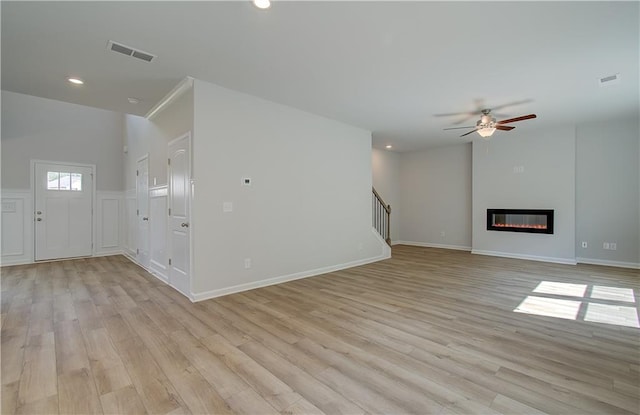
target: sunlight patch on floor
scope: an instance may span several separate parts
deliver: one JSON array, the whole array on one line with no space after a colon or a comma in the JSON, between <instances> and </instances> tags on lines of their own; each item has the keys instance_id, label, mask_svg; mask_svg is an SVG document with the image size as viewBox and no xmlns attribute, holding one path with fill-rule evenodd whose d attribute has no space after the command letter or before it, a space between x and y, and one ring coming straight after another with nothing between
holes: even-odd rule
<instances>
[{"instance_id":1,"label":"sunlight patch on floor","mask_svg":"<svg viewBox=\"0 0 640 415\"><path fill-rule=\"evenodd\" d=\"M579 297L583 297L587 288L587 284L574 284L557 282L547 281L542 281L533 291L533 292L545 294L550 294L568 296Z\"/></svg>"},{"instance_id":2,"label":"sunlight patch on floor","mask_svg":"<svg viewBox=\"0 0 640 415\"><path fill-rule=\"evenodd\" d=\"M536 295L527 296L513 311L515 312L557 318L607 324L627 327L640 328L638 312L635 306L635 297L633 289L628 288L594 285L565 283L550 281L541 281L533 291ZM583 303L585 307L580 314ZM556 297L567 297L565 299Z\"/></svg>"},{"instance_id":3,"label":"sunlight patch on floor","mask_svg":"<svg viewBox=\"0 0 640 415\"><path fill-rule=\"evenodd\" d=\"M638 328L640 328L637 312L635 307L611 305L594 303L589 303L587 306L587 310L584 319L586 321L624 326Z\"/></svg>"},{"instance_id":4,"label":"sunlight patch on floor","mask_svg":"<svg viewBox=\"0 0 640 415\"><path fill-rule=\"evenodd\" d=\"M529 296L513 311L521 313L534 314L544 316L552 317L575 320L577 316L581 303L580 301L566 300L532 296Z\"/></svg>"},{"instance_id":5,"label":"sunlight patch on floor","mask_svg":"<svg viewBox=\"0 0 640 415\"><path fill-rule=\"evenodd\" d=\"M591 298L625 302L635 302L635 297L632 289L626 288L613 287L601 286L593 286L591 294Z\"/></svg>"}]
</instances>

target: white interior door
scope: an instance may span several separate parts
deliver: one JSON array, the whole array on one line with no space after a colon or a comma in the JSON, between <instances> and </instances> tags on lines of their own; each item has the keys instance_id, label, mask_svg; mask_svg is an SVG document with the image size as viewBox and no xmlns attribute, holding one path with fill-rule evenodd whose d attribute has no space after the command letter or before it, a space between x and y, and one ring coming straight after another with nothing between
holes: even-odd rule
<instances>
[{"instance_id":1,"label":"white interior door","mask_svg":"<svg viewBox=\"0 0 640 415\"><path fill-rule=\"evenodd\" d=\"M150 264L149 241L149 162L148 155L137 161L136 180L137 210L136 221L137 219L137 248L136 253L138 263L144 267L148 268Z\"/></svg>"},{"instance_id":2,"label":"white interior door","mask_svg":"<svg viewBox=\"0 0 640 415\"><path fill-rule=\"evenodd\" d=\"M191 187L191 166L190 137L188 134L170 142L168 150L169 158L168 174L169 194L169 283L179 291L190 297L190 209Z\"/></svg>"},{"instance_id":3,"label":"white interior door","mask_svg":"<svg viewBox=\"0 0 640 415\"><path fill-rule=\"evenodd\" d=\"M34 162L34 176L35 198L34 209L35 231L35 261L86 256L92 256L93 204L93 168L88 166L67 165L41 162Z\"/></svg>"}]
</instances>

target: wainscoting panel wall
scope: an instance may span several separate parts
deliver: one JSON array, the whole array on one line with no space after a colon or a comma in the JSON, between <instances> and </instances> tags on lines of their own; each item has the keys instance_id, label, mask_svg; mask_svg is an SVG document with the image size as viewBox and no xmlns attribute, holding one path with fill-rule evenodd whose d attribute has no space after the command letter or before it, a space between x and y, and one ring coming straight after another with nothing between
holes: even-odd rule
<instances>
[{"instance_id":1,"label":"wainscoting panel wall","mask_svg":"<svg viewBox=\"0 0 640 415\"><path fill-rule=\"evenodd\" d=\"M130 189L125 192L125 225L126 233L123 248L123 253L135 261L137 256L136 250L137 246L137 229L136 222L137 210L136 189Z\"/></svg>"},{"instance_id":2,"label":"wainscoting panel wall","mask_svg":"<svg viewBox=\"0 0 640 415\"><path fill-rule=\"evenodd\" d=\"M2 265L12 265L29 263L33 261L33 229L32 198L30 190L8 190L2 190L1 197L2 208L1 221L1 243L0 247L2 255L1 260Z\"/></svg>"},{"instance_id":3,"label":"wainscoting panel wall","mask_svg":"<svg viewBox=\"0 0 640 415\"><path fill-rule=\"evenodd\" d=\"M167 185L163 186L153 187L149 189L150 210L150 268L150 272L167 283L168 277L167 269L168 261L166 248L167 228L167 189Z\"/></svg>"},{"instance_id":4,"label":"wainscoting panel wall","mask_svg":"<svg viewBox=\"0 0 640 415\"><path fill-rule=\"evenodd\" d=\"M96 208L97 213L96 230L97 234L95 239L96 243L95 254L101 256L119 254L122 250L122 241L123 221L121 220L123 209L123 197L121 192L97 192L97 204Z\"/></svg>"},{"instance_id":5,"label":"wainscoting panel wall","mask_svg":"<svg viewBox=\"0 0 640 415\"><path fill-rule=\"evenodd\" d=\"M30 189L2 189L1 194L2 207L1 240L1 265L15 265L32 263L34 259L33 208L33 195ZM122 253L125 240L124 205L124 198L122 192L98 191L96 195L96 206L94 206L94 247L93 252L95 256L113 255ZM134 200L134 215L135 213L135 198Z\"/></svg>"}]
</instances>

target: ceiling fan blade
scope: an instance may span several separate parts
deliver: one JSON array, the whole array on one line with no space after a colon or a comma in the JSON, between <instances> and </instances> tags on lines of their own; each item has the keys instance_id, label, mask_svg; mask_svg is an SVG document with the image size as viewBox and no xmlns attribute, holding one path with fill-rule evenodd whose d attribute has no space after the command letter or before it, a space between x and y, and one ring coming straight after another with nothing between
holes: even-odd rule
<instances>
[{"instance_id":1,"label":"ceiling fan blade","mask_svg":"<svg viewBox=\"0 0 640 415\"><path fill-rule=\"evenodd\" d=\"M528 114L530 115L526 115L509 119L505 120L498 121L496 124L505 124L519 121L536 118L537 117L536 114Z\"/></svg>"},{"instance_id":2,"label":"ceiling fan blade","mask_svg":"<svg viewBox=\"0 0 640 415\"><path fill-rule=\"evenodd\" d=\"M454 125L458 125L478 116L478 115L482 114L481 110L476 110L478 111L463 112L457 113L452 113L434 114L435 117L456 116L461 116L461 118L457 120L452 123Z\"/></svg>"},{"instance_id":3,"label":"ceiling fan blade","mask_svg":"<svg viewBox=\"0 0 640 415\"><path fill-rule=\"evenodd\" d=\"M463 137L477 131L477 128L475 128L475 129L464 134L459 137Z\"/></svg>"},{"instance_id":4,"label":"ceiling fan blade","mask_svg":"<svg viewBox=\"0 0 640 415\"><path fill-rule=\"evenodd\" d=\"M499 130L508 131L509 131L515 128L516 127L510 126L500 125L496 125L495 128Z\"/></svg>"},{"instance_id":5,"label":"ceiling fan blade","mask_svg":"<svg viewBox=\"0 0 640 415\"><path fill-rule=\"evenodd\" d=\"M520 105L532 102L534 100L530 99L526 99L524 100L516 101L501 105L492 107L492 110L496 110L512 106Z\"/></svg>"},{"instance_id":6,"label":"ceiling fan blade","mask_svg":"<svg viewBox=\"0 0 640 415\"><path fill-rule=\"evenodd\" d=\"M453 127L445 128L442 130L446 130L461 129L472 128L476 128L476 126L466 126L464 127Z\"/></svg>"},{"instance_id":7,"label":"ceiling fan blade","mask_svg":"<svg viewBox=\"0 0 640 415\"><path fill-rule=\"evenodd\" d=\"M470 116L475 115L481 113L479 112L458 112L456 113L446 113L434 114L435 117L456 116L463 115L468 115Z\"/></svg>"},{"instance_id":8,"label":"ceiling fan blade","mask_svg":"<svg viewBox=\"0 0 640 415\"><path fill-rule=\"evenodd\" d=\"M458 125L464 123L473 118L477 117L480 113L480 112L476 113L475 113L467 115L460 119L452 123L454 125Z\"/></svg>"}]
</instances>

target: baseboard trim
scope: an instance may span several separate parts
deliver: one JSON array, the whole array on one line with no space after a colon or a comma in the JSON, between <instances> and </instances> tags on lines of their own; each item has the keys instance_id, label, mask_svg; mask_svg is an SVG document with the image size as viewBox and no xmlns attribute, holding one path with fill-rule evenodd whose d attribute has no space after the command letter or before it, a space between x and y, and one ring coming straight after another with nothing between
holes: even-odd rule
<instances>
[{"instance_id":1,"label":"baseboard trim","mask_svg":"<svg viewBox=\"0 0 640 415\"><path fill-rule=\"evenodd\" d=\"M167 270L168 271L166 266L163 265L152 259L151 258L149 268L149 272L153 274L158 277L166 283L167 281L168 283L168 277L166 274Z\"/></svg>"},{"instance_id":2,"label":"baseboard trim","mask_svg":"<svg viewBox=\"0 0 640 415\"><path fill-rule=\"evenodd\" d=\"M405 241L396 241L391 243L394 245L405 245L423 247L435 248L448 249L466 251L471 251L471 247L469 246L450 245L446 244L439 244L423 242Z\"/></svg>"},{"instance_id":3,"label":"baseboard trim","mask_svg":"<svg viewBox=\"0 0 640 415\"><path fill-rule=\"evenodd\" d=\"M504 252L496 251L476 250L472 249L470 253L474 254L510 258L536 261L554 263L572 265L576 265L577 263L575 259L571 258L549 257L530 255Z\"/></svg>"},{"instance_id":4,"label":"baseboard trim","mask_svg":"<svg viewBox=\"0 0 640 415\"><path fill-rule=\"evenodd\" d=\"M2 259L1 262L0 267L11 266L23 265L34 264L33 260L29 259L25 259L21 258L22 259Z\"/></svg>"},{"instance_id":5,"label":"baseboard trim","mask_svg":"<svg viewBox=\"0 0 640 415\"><path fill-rule=\"evenodd\" d=\"M138 265L136 261L129 257L121 250L116 250L112 251L108 251L96 252L89 256L85 256L66 258L59 258L46 260L34 261L33 259L29 259L9 260L3 259L1 265L2 267L6 266L25 265L29 265L39 263L57 262L71 260L87 258L92 258L122 255L126 256L130 260Z\"/></svg>"},{"instance_id":6,"label":"baseboard trim","mask_svg":"<svg viewBox=\"0 0 640 415\"><path fill-rule=\"evenodd\" d=\"M635 269L640 269L640 263L627 262L606 260L598 259L587 258L577 257L576 259L579 264L585 264L607 266L626 268Z\"/></svg>"},{"instance_id":7,"label":"baseboard trim","mask_svg":"<svg viewBox=\"0 0 640 415\"><path fill-rule=\"evenodd\" d=\"M197 293L191 293L192 302L197 302L236 293L264 287L296 280L311 277L367 264L384 260L390 257L383 254L378 256L335 265L286 275L249 283L241 284L225 288Z\"/></svg>"},{"instance_id":8,"label":"baseboard trim","mask_svg":"<svg viewBox=\"0 0 640 415\"><path fill-rule=\"evenodd\" d=\"M123 250L119 249L115 249L113 250L104 250L97 252L93 253L93 257L101 257L118 255L122 255L124 254Z\"/></svg>"},{"instance_id":9,"label":"baseboard trim","mask_svg":"<svg viewBox=\"0 0 640 415\"><path fill-rule=\"evenodd\" d=\"M126 249L122 251L122 255L124 256L131 261L140 266L141 266L133 256L126 250Z\"/></svg>"}]
</instances>

